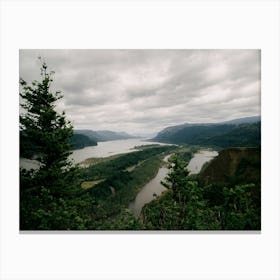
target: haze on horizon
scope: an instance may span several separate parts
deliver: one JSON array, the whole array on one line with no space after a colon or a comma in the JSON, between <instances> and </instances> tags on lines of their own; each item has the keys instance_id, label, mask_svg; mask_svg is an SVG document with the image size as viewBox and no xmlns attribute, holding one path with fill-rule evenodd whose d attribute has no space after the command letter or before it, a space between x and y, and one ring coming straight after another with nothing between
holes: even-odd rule
<instances>
[{"instance_id":1,"label":"haze on horizon","mask_svg":"<svg viewBox=\"0 0 280 280\"><path fill-rule=\"evenodd\" d=\"M29 82L40 79L40 62L37 57L41 56L51 70L55 71L53 89L62 91L64 98L59 101L58 110L65 110L67 118L72 121L75 129L82 129L124 131L131 134L141 135L158 132L166 127L186 123L205 123L225 121L238 118L260 115L261 81L260 50L35 50L20 50L19 57L19 76Z\"/></svg>"}]
</instances>

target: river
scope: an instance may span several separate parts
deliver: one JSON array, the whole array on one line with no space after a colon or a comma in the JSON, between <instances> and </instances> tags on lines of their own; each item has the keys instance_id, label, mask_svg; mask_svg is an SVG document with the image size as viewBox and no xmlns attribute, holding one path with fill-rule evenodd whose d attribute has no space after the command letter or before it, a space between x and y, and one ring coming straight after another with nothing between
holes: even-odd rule
<instances>
[{"instance_id":1,"label":"river","mask_svg":"<svg viewBox=\"0 0 280 280\"><path fill-rule=\"evenodd\" d=\"M161 167L158 171L157 175L150 181L145 185L137 195L134 201L129 204L129 208L133 211L135 217L139 217L141 210L145 204L149 202L154 199L154 193L158 196L164 191L167 189L161 184L161 181L165 178L168 173L169 169L166 167ZM162 159L166 162L168 162L168 158L171 156L169 155Z\"/></svg>"},{"instance_id":2,"label":"river","mask_svg":"<svg viewBox=\"0 0 280 280\"><path fill-rule=\"evenodd\" d=\"M146 141L142 139L129 139L125 140L119 140L103 142L98 142L98 146L92 146L86 147L82 149L74 150L70 157L75 163L79 163L83 161L88 158L95 157L106 157L118 154L127 153L131 152L136 151L135 146L148 145L154 144L165 145L167 144L156 142ZM158 171L157 175L149 182L145 185L137 195L134 201L130 203L129 207L133 212L136 217L138 217L140 213L143 206L149 202L154 199L154 193L158 196L167 189L161 185L161 181L165 178L169 170L165 167L161 167ZM199 173L204 163L209 161L213 158L219 154L215 151L203 150L194 154L187 167L191 174L195 174ZM34 160L30 160L21 158L20 161L20 166L27 169L33 168L36 169L39 167L38 162ZM169 156L164 157L164 161L168 161Z\"/></svg>"},{"instance_id":3,"label":"river","mask_svg":"<svg viewBox=\"0 0 280 280\"><path fill-rule=\"evenodd\" d=\"M159 170L155 178L154 178L144 186L141 190L137 195L134 201L129 204L129 209L132 210L135 217L139 216L144 205L148 203L154 199L154 193L158 196L167 189L160 183L165 178L169 170L165 167L159 168ZM195 153L193 157L190 161L187 167L191 174L195 174L199 173L204 163L209 161L219 154L215 151L203 150ZM167 162L170 155L163 159Z\"/></svg>"},{"instance_id":4,"label":"river","mask_svg":"<svg viewBox=\"0 0 280 280\"><path fill-rule=\"evenodd\" d=\"M190 174L198 174L204 164L204 163L208 162L219 154L217 151L203 150L194 154L193 158L190 161L187 167L188 171L189 169Z\"/></svg>"},{"instance_id":5,"label":"river","mask_svg":"<svg viewBox=\"0 0 280 280\"><path fill-rule=\"evenodd\" d=\"M78 149L73 151L69 158L73 160L74 163L79 163L85 160L85 159L95 157L95 158L112 156L113 155L132 152L137 151L134 146L150 145L154 144L163 145L169 145L163 143L148 141L144 139L126 139L124 140L118 140L102 142L98 142L98 146L89 146L82 149ZM24 168L28 170L31 169L35 169L39 168L39 163L35 160L31 160L23 158L20 158L20 167Z\"/></svg>"},{"instance_id":6,"label":"river","mask_svg":"<svg viewBox=\"0 0 280 280\"><path fill-rule=\"evenodd\" d=\"M86 147L82 149L74 150L71 156L71 157L75 163L78 163L84 161L85 159L95 157L95 158L106 157L118 154L127 153L137 151L134 146L150 145L154 144L163 145L168 145L166 144L157 142L147 141L143 140L145 139L127 139L125 140L118 140L102 142L98 142L98 146L92 146Z\"/></svg>"}]
</instances>

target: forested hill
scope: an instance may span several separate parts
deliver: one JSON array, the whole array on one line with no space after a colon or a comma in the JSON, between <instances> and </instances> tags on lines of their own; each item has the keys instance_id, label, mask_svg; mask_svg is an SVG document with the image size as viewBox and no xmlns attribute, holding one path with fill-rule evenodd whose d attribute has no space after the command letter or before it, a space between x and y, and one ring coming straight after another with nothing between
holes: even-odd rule
<instances>
[{"instance_id":1,"label":"forested hill","mask_svg":"<svg viewBox=\"0 0 280 280\"><path fill-rule=\"evenodd\" d=\"M261 151L260 147L256 148L251 147L249 148L230 148L220 151L218 156L211 161L208 165L203 168L199 175L200 180L205 184L222 183L241 184L248 183L252 183L260 185L261 179Z\"/></svg>"},{"instance_id":2,"label":"forested hill","mask_svg":"<svg viewBox=\"0 0 280 280\"><path fill-rule=\"evenodd\" d=\"M130 135L125 132L115 132L107 130L102 131L82 130L75 130L74 135L70 138L70 142L73 150L83 148L89 146L96 146L97 142L117 140L127 139L134 138L134 136ZM37 149L35 144L31 142L29 138L25 134L22 130L20 133L20 157L31 158L36 154Z\"/></svg>"},{"instance_id":3,"label":"forested hill","mask_svg":"<svg viewBox=\"0 0 280 280\"><path fill-rule=\"evenodd\" d=\"M179 144L187 144L207 146L223 147L242 147L259 146L261 142L261 124L255 116L254 119L250 118L245 118L243 123L241 118L239 119L224 123L210 124L186 124L170 127L163 130L154 138L151 140L155 141ZM256 122L252 121L256 119Z\"/></svg>"},{"instance_id":4,"label":"forested hill","mask_svg":"<svg viewBox=\"0 0 280 280\"><path fill-rule=\"evenodd\" d=\"M80 149L89 146L96 146L97 144L97 142L95 140L91 139L88 137L82 134L75 134L71 137L71 141L73 149Z\"/></svg>"},{"instance_id":5,"label":"forested hill","mask_svg":"<svg viewBox=\"0 0 280 280\"><path fill-rule=\"evenodd\" d=\"M30 159L34 157L38 151L38 148L35 143L33 143L29 137L27 137L24 131L20 131L20 157L28 158ZM97 142L84 135L80 134L75 134L70 138L70 142L72 145L72 149L80 149L89 146L96 146Z\"/></svg>"},{"instance_id":6,"label":"forested hill","mask_svg":"<svg viewBox=\"0 0 280 280\"><path fill-rule=\"evenodd\" d=\"M163 194L148 204L143 207L140 218L146 229L155 230L248 230L261 230L261 158L260 148L230 148L220 151L218 156L213 159L198 176L186 176L186 171L185 167L187 163L180 160L173 161L173 167L166 180L168 188Z\"/></svg>"},{"instance_id":7,"label":"forested hill","mask_svg":"<svg viewBox=\"0 0 280 280\"><path fill-rule=\"evenodd\" d=\"M135 138L135 137L125 132L116 132L108 130L92 131L94 130L75 130L74 133L76 134L80 134L84 135L97 142L110 141L115 140L119 140L126 139Z\"/></svg>"}]
</instances>

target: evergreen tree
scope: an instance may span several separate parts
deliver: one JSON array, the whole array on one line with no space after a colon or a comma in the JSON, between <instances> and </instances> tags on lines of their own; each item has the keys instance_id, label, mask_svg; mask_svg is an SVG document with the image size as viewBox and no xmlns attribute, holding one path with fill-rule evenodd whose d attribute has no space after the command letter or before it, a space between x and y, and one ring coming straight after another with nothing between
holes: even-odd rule
<instances>
[{"instance_id":1,"label":"evergreen tree","mask_svg":"<svg viewBox=\"0 0 280 280\"><path fill-rule=\"evenodd\" d=\"M36 147L36 155L37 159L40 163L40 167L32 181L33 186L30 186L30 180L27 180L29 183L29 187L34 187L38 184L48 189L52 189L58 191L65 184L64 180L69 174L69 170L72 170L72 164L68 158L71 153L71 148L70 139L73 134L73 128L70 122L65 119L65 112L59 113L55 110L55 103L63 97L60 91L52 92L51 89L53 71L49 72L46 63L43 62L41 66L41 82L33 81L31 85L21 78L20 83L22 90L20 94L23 101L20 105L24 109L24 113L20 117L20 128L24 133L25 137ZM26 176L30 177L30 173L22 170L21 174L22 182L26 182Z\"/></svg>"},{"instance_id":2,"label":"evergreen tree","mask_svg":"<svg viewBox=\"0 0 280 280\"><path fill-rule=\"evenodd\" d=\"M180 193L181 195L182 190L184 190L187 184L188 179L187 178L189 172L186 168L186 163L178 158L176 155L172 161L172 164L168 167L171 171L166 178L166 181L161 182L166 188L171 189L172 189L173 193L173 198L178 201L181 202L181 198Z\"/></svg>"}]
</instances>

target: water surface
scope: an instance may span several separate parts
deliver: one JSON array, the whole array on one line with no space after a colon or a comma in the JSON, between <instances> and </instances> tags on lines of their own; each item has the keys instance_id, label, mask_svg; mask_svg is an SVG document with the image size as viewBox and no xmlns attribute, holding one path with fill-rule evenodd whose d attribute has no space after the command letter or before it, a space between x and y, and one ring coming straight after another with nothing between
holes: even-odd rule
<instances>
[{"instance_id":1,"label":"water surface","mask_svg":"<svg viewBox=\"0 0 280 280\"><path fill-rule=\"evenodd\" d=\"M190 161L187 167L187 168L190 172L190 174L198 174L201 170L201 169L204 164L204 163L208 162L218 155L218 152L216 151L203 150L194 154L193 158Z\"/></svg>"},{"instance_id":2,"label":"water surface","mask_svg":"<svg viewBox=\"0 0 280 280\"><path fill-rule=\"evenodd\" d=\"M112 156L113 155L132 152L137 151L134 147L136 146L156 144L163 145L167 145L162 143L156 142L146 141L143 139L127 139L125 140L118 140L102 142L98 142L98 146L92 146L86 147L82 149L74 150L71 156L75 163L78 163L84 161L85 159L95 157L95 158Z\"/></svg>"},{"instance_id":3,"label":"water surface","mask_svg":"<svg viewBox=\"0 0 280 280\"><path fill-rule=\"evenodd\" d=\"M73 153L68 157L71 159L77 164L89 158L93 158L106 157L118 154L127 153L138 151L133 147L137 146L157 144L160 145L169 145L163 143L148 141L144 139L126 139L124 140L118 140L102 142L98 142L98 146L92 146L86 147L82 149L73 150ZM31 169L31 168L35 169L39 168L39 163L35 160L31 160L23 158L20 158L20 167L27 169Z\"/></svg>"},{"instance_id":4,"label":"water surface","mask_svg":"<svg viewBox=\"0 0 280 280\"><path fill-rule=\"evenodd\" d=\"M159 196L162 192L167 189L160 183L167 175L169 171L166 167L159 168L159 170L155 178L154 178L145 185L137 195L134 201L129 204L129 209L132 210L135 217L139 216L144 205L156 198L152 195L155 194ZM191 174L195 174L199 173L204 163L209 161L219 154L215 151L202 150L194 154L187 167ZM169 154L164 160L168 161Z\"/></svg>"},{"instance_id":5,"label":"water surface","mask_svg":"<svg viewBox=\"0 0 280 280\"><path fill-rule=\"evenodd\" d=\"M165 178L169 171L168 167L163 167L158 170L158 171L157 175L150 181L145 185L137 195L134 201L129 204L129 208L133 211L135 217L138 217L144 205L151 201L155 198L154 193L158 196L164 191L167 189L161 184L161 181ZM166 162L167 162L170 155L169 155L164 158L165 163Z\"/></svg>"},{"instance_id":6,"label":"water surface","mask_svg":"<svg viewBox=\"0 0 280 280\"><path fill-rule=\"evenodd\" d=\"M19 163L21 168L25 168L24 169L28 170L35 169L33 170L39 169L40 165L40 164L37 160L33 160L25 158L20 158L20 162Z\"/></svg>"}]
</instances>

